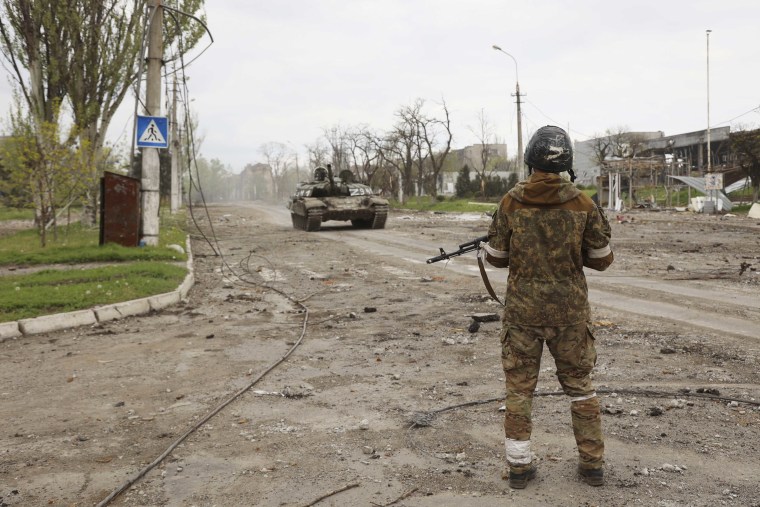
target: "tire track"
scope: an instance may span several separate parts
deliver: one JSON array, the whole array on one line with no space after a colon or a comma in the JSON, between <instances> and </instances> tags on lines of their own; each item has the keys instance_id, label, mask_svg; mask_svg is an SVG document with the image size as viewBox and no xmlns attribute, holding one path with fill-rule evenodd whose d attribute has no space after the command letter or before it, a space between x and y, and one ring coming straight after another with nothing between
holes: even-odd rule
<instances>
[{"instance_id":1,"label":"tire track","mask_svg":"<svg viewBox=\"0 0 760 507\"><path fill-rule=\"evenodd\" d=\"M710 287L708 291L699 283L676 283L616 272L614 266L606 273L587 272L590 302L599 307L627 313L663 322L671 322L682 326L707 330L722 335L726 334L760 343L760 298L749 294L742 294L720 287ZM364 231L336 228L320 238L332 240L373 255L410 263L431 276L452 272L466 277L479 277L479 271L473 254L430 265L425 264L426 259L435 255L441 243L419 238L410 239L405 231L395 231L391 228L380 231ZM488 275L497 292L501 292L506 283L507 271L487 268ZM289 218L285 212L277 209L260 207L274 222L289 226ZM453 240L448 247L457 246Z\"/></svg>"}]
</instances>

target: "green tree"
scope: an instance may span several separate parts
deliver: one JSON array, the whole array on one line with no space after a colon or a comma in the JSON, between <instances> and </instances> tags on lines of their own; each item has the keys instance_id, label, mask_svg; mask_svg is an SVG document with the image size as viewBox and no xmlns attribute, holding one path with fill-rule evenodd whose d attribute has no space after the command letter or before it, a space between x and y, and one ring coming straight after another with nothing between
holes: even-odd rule
<instances>
[{"instance_id":1,"label":"green tree","mask_svg":"<svg viewBox=\"0 0 760 507\"><path fill-rule=\"evenodd\" d=\"M459 172L455 184L455 195L460 198L470 197L474 194L473 183L470 178L470 168L466 163Z\"/></svg>"},{"instance_id":2,"label":"green tree","mask_svg":"<svg viewBox=\"0 0 760 507\"><path fill-rule=\"evenodd\" d=\"M8 196L10 205L21 206L33 202L35 209L35 220L39 230L41 245L46 246L48 229L52 227L53 233L57 233L56 225L59 211L67 208L76 201L83 188L92 185L86 159L87 146L69 146L64 140L64 136L57 122L36 122L18 110L11 116L12 139L3 146L3 160L7 169L8 177L0 188L14 190Z\"/></svg>"},{"instance_id":3,"label":"green tree","mask_svg":"<svg viewBox=\"0 0 760 507\"><path fill-rule=\"evenodd\" d=\"M34 135L40 136L43 123L58 123L56 107L67 101L74 126L65 142L68 146L78 146L91 173L90 179L94 186L83 189L90 202L94 204L98 178L106 164L104 153L106 133L113 117L131 86L136 83L140 68L143 30L150 15L146 0L0 0L0 51L12 70L13 81L30 113L31 125L36 131ZM165 18L166 47L178 42L174 58L196 46L205 28L193 19L170 12ZM194 15L203 7L203 0L180 0L177 9ZM38 149L43 149L48 143L37 142Z\"/></svg>"},{"instance_id":4,"label":"green tree","mask_svg":"<svg viewBox=\"0 0 760 507\"><path fill-rule=\"evenodd\" d=\"M751 130L741 129L730 134L730 140L736 162L750 179L751 186L753 190L752 203L758 202L760 191L760 129Z\"/></svg>"}]
</instances>

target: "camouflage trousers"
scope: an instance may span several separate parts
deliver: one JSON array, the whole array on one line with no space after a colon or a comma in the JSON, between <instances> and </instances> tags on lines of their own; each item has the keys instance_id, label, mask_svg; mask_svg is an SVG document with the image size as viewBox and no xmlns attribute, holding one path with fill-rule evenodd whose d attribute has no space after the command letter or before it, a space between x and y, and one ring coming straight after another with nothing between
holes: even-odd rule
<instances>
[{"instance_id":1,"label":"camouflage trousers","mask_svg":"<svg viewBox=\"0 0 760 507\"><path fill-rule=\"evenodd\" d=\"M531 416L533 396L537 383L544 341L553 357L556 367L556 374L564 392L571 397L571 410L572 425L580 459L580 466L584 468L598 468L602 466L604 446L601 425L600 405L589 376L596 362L597 357L592 334L585 323L566 327L546 327L513 325L505 323L500 336L502 348L502 362L505 375L507 393L504 425L506 440L529 442L532 430Z\"/></svg>"}]
</instances>

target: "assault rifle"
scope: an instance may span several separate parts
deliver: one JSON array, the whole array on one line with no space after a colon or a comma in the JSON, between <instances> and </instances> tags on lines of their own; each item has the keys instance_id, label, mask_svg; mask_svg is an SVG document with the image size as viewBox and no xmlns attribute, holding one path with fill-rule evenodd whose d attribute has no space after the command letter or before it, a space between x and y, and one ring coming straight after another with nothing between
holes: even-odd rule
<instances>
[{"instance_id":1,"label":"assault rifle","mask_svg":"<svg viewBox=\"0 0 760 507\"><path fill-rule=\"evenodd\" d=\"M488 242L488 236L483 236L459 245L459 250L449 253L445 252L443 248L439 248L440 252L440 255L427 259L428 264L450 259L450 258L465 254L469 252L478 250L481 242Z\"/></svg>"},{"instance_id":2,"label":"assault rifle","mask_svg":"<svg viewBox=\"0 0 760 507\"><path fill-rule=\"evenodd\" d=\"M480 244L488 241L488 236L481 236L471 241L459 245L459 249L453 252L447 253L443 248L439 248L440 252L440 255L427 259L428 264L446 260L472 251L476 251L480 250ZM482 279L485 287L492 298L504 307L504 304L496 295L489 281L481 255L477 255L477 259Z\"/></svg>"}]
</instances>

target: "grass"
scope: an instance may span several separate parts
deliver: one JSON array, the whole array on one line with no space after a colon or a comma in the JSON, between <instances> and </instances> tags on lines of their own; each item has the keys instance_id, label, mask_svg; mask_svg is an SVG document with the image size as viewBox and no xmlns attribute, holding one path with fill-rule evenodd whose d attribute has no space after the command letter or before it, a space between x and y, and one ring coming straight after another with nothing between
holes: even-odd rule
<instances>
[{"instance_id":1,"label":"grass","mask_svg":"<svg viewBox=\"0 0 760 507\"><path fill-rule=\"evenodd\" d=\"M34 220L34 210L30 209L15 208L11 208L0 205L0 221L5 220Z\"/></svg>"},{"instance_id":2,"label":"grass","mask_svg":"<svg viewBox=\"0 0 760 507\"><path fill-rule=\"evenodd\" d=\"M400 203L394 200L390 202L391 207L397 209L409 209L421 211L454 212L493 212L496 208L499 202L485 203L476 202L472 199L447 198L440 200L427 196L416 196L408 199L406 203Z\"/></svg>"},{"instance_id":3,"label":"grass","mask_svg":"<svg viewBox=\"0 0 760 507\"><path fill-rule=\"evenodd\" d=\"M185 246L184 214L162 214L159 230L159 245L155 247L124 247L116 244L98 245L99 231L98 227L85 227L79 224L58 227L57 239L51 233L48 237L48 246L41 248L37 229L24 230L12 235L0 237L0 266L21 266L46 265L45 269L31 274L2 276L0 286L0 322L7 322L30 317L89 308L94 306L124 301L172 291L182 282L186 274L186 268L175 264L179 261L185 261L187 256L167 247L170 243ZM78 265L109 262L109 265L84 269L80 268L48 269L47 265Z\"/></svg>"},{"instance_id":4,"label":"grass","mask_svg":"<svg viewBox=\"0 0 760 507\"><path fill-rule=\"evenodd\" d=\"M185 241L185 233L180 226L180 219L173 217L163 219L159 230L160 234L158 247L147 247L143 248L125 247L115 244L98 245L99 231L97 227L84 227L80 223L58 227L57 240L53 235L52 231L48 231L48 245L41 248L38 230L28 229L9 236L0 238L0 266L11 265L70 264L97 262L115 262L149 260L165 260L170 261L185 260L186 256L166 247L170 244L178 244L184 247Z\"/></svg>"},{"instance_id":5,"label":"grass","mask_svg":"<svg viewBox=\"0 0 760 507\"><path fill-rule=\"evenodd\" d=\"M45 270L33 274L3 277L3 282L0 286L0 322L7 322L42 315L78 310L169 292L176 289L185 277L186 271L184 267L165 263L147 262L140 262L119 266L108 266L91 269Z\"/></svg>"}]
</instances>

